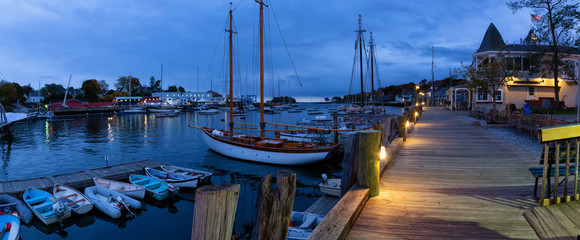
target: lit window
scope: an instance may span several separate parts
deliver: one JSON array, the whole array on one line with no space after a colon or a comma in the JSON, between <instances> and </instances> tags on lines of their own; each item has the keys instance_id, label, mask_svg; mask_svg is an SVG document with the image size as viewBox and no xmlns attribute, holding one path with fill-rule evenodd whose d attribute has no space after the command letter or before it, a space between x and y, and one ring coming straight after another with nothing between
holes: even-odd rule
<instances>
[{"instance_id":1,"label":"lit window","mask_svg":"<svg viewBox=\"0 0 580 240\"><path fill-rule=\"evenodd\" d=\"M530 96L534 96L535 94L535 88L533 87L528 87L528 95Z\"/></svg>"}]
</instances>

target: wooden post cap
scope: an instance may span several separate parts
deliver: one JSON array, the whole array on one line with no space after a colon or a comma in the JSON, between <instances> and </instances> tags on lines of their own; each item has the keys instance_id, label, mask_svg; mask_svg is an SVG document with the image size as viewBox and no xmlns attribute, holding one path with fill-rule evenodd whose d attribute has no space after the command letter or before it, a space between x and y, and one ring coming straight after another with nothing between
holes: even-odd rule
<instances>
[{"instance_id":1,"label":"wooden post cap","mask_svg":"<svg viewBox=\"0 0 580 240\"><path fill-rule=\"evenodd\" d=\"M223 191L236 191L240 189L240 185L238 184L222 184L220 185L208 185L200 187L196 190L196 193L207 193L205 194L217 193Z\"/></svg>"}]
</instances>

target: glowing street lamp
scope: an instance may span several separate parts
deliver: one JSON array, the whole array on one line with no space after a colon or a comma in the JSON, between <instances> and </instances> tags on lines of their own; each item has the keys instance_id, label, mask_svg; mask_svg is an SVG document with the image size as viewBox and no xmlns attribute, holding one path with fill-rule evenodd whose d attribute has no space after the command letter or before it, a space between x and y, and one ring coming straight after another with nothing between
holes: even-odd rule
<instances>
[{"instance_id":1,"label":"glowing street lamp","mask_svg":"<svg viewBox=\"0 0 580 240\"><path fill-rule=\"evenodd\" d=\"M385 160L386 158L386 148L383 146L381 146L380 151L380 155L379 153L380 160Z\"/></svg>"}]
</instances>

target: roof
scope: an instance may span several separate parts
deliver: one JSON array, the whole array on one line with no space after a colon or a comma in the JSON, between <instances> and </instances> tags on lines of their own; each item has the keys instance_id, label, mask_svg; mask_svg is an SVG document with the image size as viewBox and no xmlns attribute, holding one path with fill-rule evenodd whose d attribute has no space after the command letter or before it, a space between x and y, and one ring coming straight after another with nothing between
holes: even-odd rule
<instances>
[{"instance_id":1,"label":"roof","mask_svg":"<svg viewBox=\"0 0 580 240\"><path fill-rule=\"evenodd\" d=\"M503 50L506 46L506 45L501 35L493 23L490 23L490 24L486 32L478 50L477 49L476 53L490 51L496 51Z\"/></svg>"},{"instance_id":2,"label":"roof","mask_svg":"<svg viewBox=\"0 0 580 240\"><path fill-rule=\"evenodd\" d=\"M538 37L536 35L531 28L527 36L525 37L524 42L526 42L528 44L534 43L538 43L539 41Z\"/></svg>"}]
</instances>

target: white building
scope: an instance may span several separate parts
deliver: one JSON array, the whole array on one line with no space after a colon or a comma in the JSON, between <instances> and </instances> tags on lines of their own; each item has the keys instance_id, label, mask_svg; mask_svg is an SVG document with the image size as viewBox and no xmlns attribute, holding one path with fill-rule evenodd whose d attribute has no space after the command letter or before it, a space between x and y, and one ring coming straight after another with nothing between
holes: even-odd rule
<instances>
[{"instance_id":1,"label":"white building","mask_svg":"<svg viewBox=\"0 0 580 240\"><path fill-rule=\"evenodd\" d=\"M205 103L205 101L212 98L212 93L208 92L163 92L163 97L161 97L161 92L153 92L151 97L157 97L163 100L163 105L187 105L190 103Z\"/></svg>"},{"instance_id":2,"label":"white building","mask_svg":"<svg viewBox=\"0 0 580 240\"><path fill-rule=\"evenodd\" d=\"M34 103L38 103L44 100L44 96L41 95L39 91L32 91L34 92L30 92L28 98L27 97L27 102Z\"/></svg>"}]
</instances>

